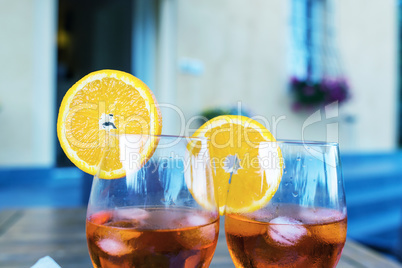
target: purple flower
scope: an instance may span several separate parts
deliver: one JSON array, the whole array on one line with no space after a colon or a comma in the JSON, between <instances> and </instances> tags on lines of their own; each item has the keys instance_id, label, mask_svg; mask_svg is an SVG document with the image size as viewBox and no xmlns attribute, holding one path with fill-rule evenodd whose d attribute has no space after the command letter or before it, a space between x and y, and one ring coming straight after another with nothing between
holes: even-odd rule
<instances>
[{"instance_id":1,"label":"purple flower","mask_svg":"<svg viewBox=\"0 0 402 268\"><path fill-rule=\"evenodd\" d=\"M341 77L324 77L321 81L315 82L310 81L306 79L299 79L295 77L291 77L290 82L291 89L295 98L293 106L293 110L299 110L302 108L312 109L311 108L323 106L336 101L342 103L347 100L350 96L349 90L349 86L345 78Z\"/></svg>"}]
</instances>

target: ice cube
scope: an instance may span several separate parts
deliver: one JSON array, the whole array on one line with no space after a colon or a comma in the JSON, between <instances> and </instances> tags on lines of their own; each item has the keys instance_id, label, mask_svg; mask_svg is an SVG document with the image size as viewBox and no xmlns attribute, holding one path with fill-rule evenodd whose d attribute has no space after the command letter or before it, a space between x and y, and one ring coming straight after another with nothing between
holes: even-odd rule
<instances>
[{"instance_id":1,"label":"ice cube","mask_svg":"<svg viewBox=\"0 0 402 268\"><path fill-rule=\"evenodd\" d=\"M310 224L326 223L343 220L344 216L341 212L331 209L321 209L323 208L317 209L315 208L307 209L308 208L300 210L299 215L301 220L305 223Z\"/></svg>"},{"instance_id":2,"label":"ice cube","mask_svg":"<svg viewBox=\"0 0 402 268\"><path fill-rule=\"evenodd\" d=\"M306 228L301 224L301 222L291 218L283 216L274 219L270 221L270 224L268 228L269 237L273 240L279 244L283 246L291 246L296 244L302 237L306 236L308 232Z\"/></svg>"},{"instance_id":3,"label":"ice cube","mask_svg":"<svg viewBox=\"0 0 402 268\"><path fill-rule=\"evenodd\" d=\"M182 222L182 226L189 229L182 231L178 233L178 241L183 245L188 248L196 248L208 245L212 243L216 239L217 233L217 223L211 223L211 218L205 215L193 214L185 217L185 218ZM187 227L194 227L190 228Z\"/></svg>"},{"instance_id":4,"label":"ice cube","mask_svg":"<svg viewBox=\"0 0 402 268\"><path fill-rule=\"evenodd\" d=\"M319 208L320 209L304 209L299 212L300 218L304 223L310 224L314 224L310 230L312 235L328 243L343 243L346 239L346 221L342 221L346 216L341 212L336 210Z\"/></svg>"},{"instance_id":5,"label":"ice cube","mask_svg":"<svg viewBox=\"0 0 402 268\"><path fill-rule=\"evenodd\" d=\"M205 225L209 223L209 219L208 217L197 214L191 214L193 215L188 215L185 219L186 224L188 224L188 226L200 226Z\"/></svg>"},{"instance_id":6,"label":"ice cube","mask_svg":"<svg viewBox=\"0 0 402 268\"><path fill-rule=\"evenodd\" d=\"M123 242L108 238L97 241L97 243L98 247L103 251L108 254L112 256L120 256L128 254L132 252L133 248L130 246L123 243Z\"/></svg>"},{"instance_id":7,"label":"ice cube","mask_svg":"<svg viewBox=\"0 0 402 268\"><path fill-rule=\"evenodd\" d=\"M207 213L198 212L187 213L183 215L182 212L180 215L179 213L175 214L173 212L169 214L169 216L174 215L174 216L171 220L172 225L178 227L182 228L189 227L193 227L202 226L207 224L211 222L212 217L207 214Z\"/></svg>"},{"instance_id":8,"label":"ice cube","mask_svg":"<svg viewBox=\"0 0 402 268\"><path fill-rule=\"evenodd\" d=\"M212 243L215 239L217 235L217 230L218 226L215 224L210 224L212 225L205 226L199 229L201 234L200 234L202 241L203 239L203 244L207 244Z\"/></svg>"},{"instance_id":9,"label":"ice cube","mask_svg":"<svg viewBox=\"0 0 402 268\"><path fill-rule=\"evenodd\" d=\"M251 213L245 214L247 217L247 218L260 222L268 222L274 218L275 217L272 212L266 209L262 209L255 211Z\"/></svg>"},{"instance_id":10,"label":"ice cube","mask_svg":"<svg viewBox=\"0 0 402 268\"><path fill-rule=\"evenodd\" d=\"M217 237L217 225L215 224L210 224L212 225L208 225L201 227L182 231L178 233L177 237L177 241L188 249L195 249L202 248L209 245L214 242Z\"/></svg>"},{"instance_id":11,"label":"ice cube","mask_svg":"<svg viewBox=\"0 0 402 268\"><path fill-rule=\"evenodd\" d=\"M148 212L145 210L138 208L125 208L123 209L117 209L114 213L116 220L131 220L142 221L150 217L149 212Z\"/></svg>"}]
</instances>

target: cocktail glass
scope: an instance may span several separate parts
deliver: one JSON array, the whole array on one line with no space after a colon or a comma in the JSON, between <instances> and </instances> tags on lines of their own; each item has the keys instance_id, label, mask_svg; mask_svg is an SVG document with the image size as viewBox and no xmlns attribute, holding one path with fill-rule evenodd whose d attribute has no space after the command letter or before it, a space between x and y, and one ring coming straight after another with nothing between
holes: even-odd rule
<instances>
[{"instance_id":1,"label":"cocktail glass","mask_svg":"<svg viewBox=\"0 0 402 268\"><path fill-rule=\"evenodd\" d=\"M338 144L332 143L284 141L266 142L258 144L259 154L258 165L260 166L261 178L270 183L270 173L273 168L282 165L282 178L277 191L270 202L252 212L234 213L227 212L225 216L225 233L230 254L236 267L335 267L339 260L346 240L347 222L346 204L339 155ZM276 145L280 147L282 154L282 160L268 155ZM230 185L229 187L227 204L243 197L230 195ZM243 179L232 174L232 180ZM240 166L250 164L239 160Z\"/></svg>"},{"instance_id":2,"label":"cocktail glass","mask_svg":"<svg viewBox=\"0 0 402 268\"><path fill-rule=\"evenodd\" d=\"M89 251L93 265L97 268L120 267L209 267L217 243L219 227L219 218L217 206L215 202L209 153L206 139L169 136L132 135L121 135L119 141L120 158L119 162L125 169L125 177L108 180L95 176L92 187L88 206L86 232ZM143 148L149 142L153 142L155 151L150 153L148 158L144 159ZM107 167L109 159L104 158L101 167Z\"/></svg>"}]
</instances>

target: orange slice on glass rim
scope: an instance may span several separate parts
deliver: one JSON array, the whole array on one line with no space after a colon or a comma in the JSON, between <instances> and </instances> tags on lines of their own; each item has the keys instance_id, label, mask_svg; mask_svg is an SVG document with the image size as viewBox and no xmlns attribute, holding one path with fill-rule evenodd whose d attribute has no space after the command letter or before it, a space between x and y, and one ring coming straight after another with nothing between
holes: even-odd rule
<instances>
[{"instance_id":1,"label":"orange slice on glass rim","mask_svg":"<svg viewBox=\"0 0 402 268\"><path fill-rule=\"evenodd\" d=\"M161 113L154 95L151 91L142 81L130 74L121 71L109 70L102 70L88 74L72 86L67 92L60 106L57 125L57 135L62 148L68 157L78 168L92 175L98 174L100 178L108 179L119 178L125 176L125 171L120 160L120 151L119 140L122 134L142 134L161 135L162 121ZM141 157L143 164L153 154L157 142L156 137L154 140L146 143L140 150Z\"/></svg>"},{"instance_id":2,"label":"orange slice on glass rim","mask_svg":"<svg viewBox=\"0 0 402 268\"><path fill-rule=\"evenodd\" d=\"M248 117L233 115L226 115L216 117L210 120L203 125L194 133L193 137L205 137L209 138L210 155L212 163L215 167L215 172L213 175L213 180L215 192L215 198L218 204L220 214L252 212L261 208L269 202L278 189L282 176L283 161L281 151L274 137L262 124ZM194 197L203 207L209 207L209 204L205 204L208 200L200 198Z\"/></svg>"}]
</instances>

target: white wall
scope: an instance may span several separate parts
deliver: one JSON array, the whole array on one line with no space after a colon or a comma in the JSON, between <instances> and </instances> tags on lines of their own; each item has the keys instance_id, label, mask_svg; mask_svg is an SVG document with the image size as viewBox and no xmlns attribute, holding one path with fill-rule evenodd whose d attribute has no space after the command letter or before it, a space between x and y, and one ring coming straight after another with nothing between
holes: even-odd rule
<instances>
[{"instance_id":1,"label":"white wall","mask_svg":"<svg viewBox=\"0 0 402 268\"><path fill-rule=\"evenodd\" d=\"M55 150L55 97L56 29L57 4L56 0L0 0L0 124L0 166L28 166L33 165L50 166L54 164Z\"/></svg>"},{"instance_id":2,"label":"white wall","mask_svg":"<svg viewBox=\"0 0 402 268\"><path fill-rule=\"evenodd\" d=\"M269 126L277 138L290 139L305 139L339 141L343 150L388 150L396 147L397 59L397 33L396 0L340 0L336 2L338 40L340 52L343 58L343 66L351 84L353 99L338 110L329 106L326 113L301 112L296 113L291 110L291 98L287 89L287 82L289 78L289 1L277 0L254 0L252 5L249 1L239 0L203 0L178 0L177 55L178 63L189 58L203 65L203 72L199 75L192 75L178 69L177 78L177 104L188 118L207 108L234 105L239 101L255 113L268 119ZM356 123L346 123L345 117L353 117Z\"/></svg>"},{"instance_id":3,"label":"white wall","mask_svg":"<svg viewBox=\"0 0 402 268\"><path fill-rule=\"evenodd\" d=\"M353 98L344 110L356 117L355 132L356 139L353 148L369 150L385 150L395 148L397 139L397 125L398 115L397 110L399 96L397 86L398 74L397 70L398 53L397 49L398 43L397 35L398 27L398 0L337 0L339 43L343 58L345 70L349 77L353 90Z\"/></svg>"}]
</instances>

